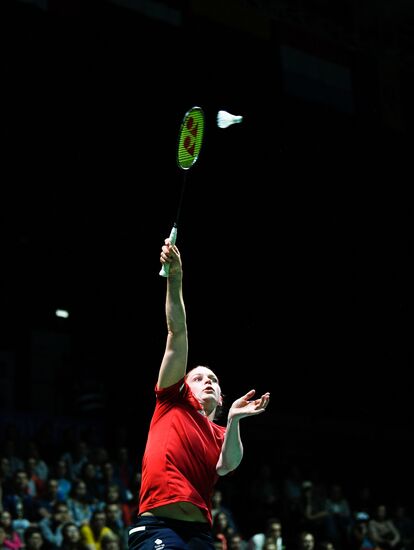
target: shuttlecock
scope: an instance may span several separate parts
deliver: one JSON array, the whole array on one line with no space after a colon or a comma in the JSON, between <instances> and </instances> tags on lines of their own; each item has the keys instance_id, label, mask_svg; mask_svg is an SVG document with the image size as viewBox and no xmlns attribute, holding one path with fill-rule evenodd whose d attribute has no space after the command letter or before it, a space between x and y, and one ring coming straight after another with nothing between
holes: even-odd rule
<instances>
[{"instance_id":1,"label":"shuttlecock","mask_svg":"<svg viewBox=\"0 0 414 550\"><path fill-rule=\"evenodd\" d=\"M223 110L219 110L217 116L217 123L218 127L222 128L226 128L231 125L237 123L241 123L243 119L243 116L241 116L233 115Z\"/></svg>"}]
</instances>

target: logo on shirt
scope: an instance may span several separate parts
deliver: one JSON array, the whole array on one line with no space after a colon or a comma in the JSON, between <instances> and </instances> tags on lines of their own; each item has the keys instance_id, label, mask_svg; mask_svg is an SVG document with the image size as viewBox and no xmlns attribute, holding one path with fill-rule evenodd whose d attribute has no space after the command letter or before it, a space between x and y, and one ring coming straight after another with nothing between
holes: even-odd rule
<instances>
[{"instance_id":1,"label":"logo on shirt","mask_svg":"<svg viewBox=\"0 0 414 550\"><path fill-rule=\"evenodd\" d=\"M165 548L165 545L161 539L156 539L154 542L154 549L157 550L161 550Z\"/></svg>"}]
</instances>

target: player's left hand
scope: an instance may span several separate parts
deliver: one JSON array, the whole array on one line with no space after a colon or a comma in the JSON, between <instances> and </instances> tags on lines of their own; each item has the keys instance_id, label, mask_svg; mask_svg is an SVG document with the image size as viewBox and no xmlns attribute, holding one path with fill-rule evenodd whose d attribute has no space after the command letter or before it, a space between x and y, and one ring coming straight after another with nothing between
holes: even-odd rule
<instances>
[{"instance_id":1,"label":"player's left hand","mask_svg":"<svg viewBox=\"0 0 414 550\"><path fill-rule=\"evenodd\" d=\"M235 418L240 419L247 416L251 416L259 414L265 411L270 399L270 394L271 393L267 392L257 399L252 399L255 394L255 390L253 389L240 398L234 401L229 411L228 418L230 419Z\"/></svg>"}]
</instances>

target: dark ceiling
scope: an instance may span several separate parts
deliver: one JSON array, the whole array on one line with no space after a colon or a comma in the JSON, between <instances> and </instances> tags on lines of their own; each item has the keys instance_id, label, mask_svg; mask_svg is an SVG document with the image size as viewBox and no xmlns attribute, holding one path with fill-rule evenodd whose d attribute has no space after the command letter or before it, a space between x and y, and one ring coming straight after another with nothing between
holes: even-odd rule
<instances>
[{"instance_id":1,"label":"dark ceiling","mask_svg":"<svg viewBox=\"0 0 414 550\"><path fill-rule=\"evenodd\" d=\"M406 2L392 3L394 25L364 28L370 14L381 23L388 3L371 2L364 11L345 1L332 10L332 2L243 3L269 21L267 38L200 14L200 2L186 3L178 26L115 3L50 2L47 9L16 1L2 2L3 78L3 151L1 200L1 293L2 349L15 352L19 370L30 377L33 331L70 335L71 343L62 371L66 385L77 372L103 380L112 393L115 406L134 395L134 387L125 388L125 379L151 385L162 353L165 333L163 304L165 283L158 275L158 252L174 221L183 175L175 163L176 141L181 118L189 107L200 104L206 112L206 132L199 160L189 173L177 241L183 253L192 360L216 366L225 383L240 391L253 382L262 390L270 389L278 395L280 410L327 414L407 417L413 414L406 379L412 363L412 203L409 199L412 109L410 51L405 32L411 21ZM349 113L287 93L279 54L282 44L309 44L309 35L320 47L318 56L346 60L352 83L353 110ZM216 112L222 108L245 117L243 123L223 130L215 125ZM52 316L56 307L68 307L72 314L66 325ZM14 401L18 408L31 398L30 387ZM161 6L180 11L180 2L160 2ZM328 22L321 33L320 18ZM395 63L385 63L393 53ZM354 43L348 42L354 28Z\"/></svg>"}]
</instances>

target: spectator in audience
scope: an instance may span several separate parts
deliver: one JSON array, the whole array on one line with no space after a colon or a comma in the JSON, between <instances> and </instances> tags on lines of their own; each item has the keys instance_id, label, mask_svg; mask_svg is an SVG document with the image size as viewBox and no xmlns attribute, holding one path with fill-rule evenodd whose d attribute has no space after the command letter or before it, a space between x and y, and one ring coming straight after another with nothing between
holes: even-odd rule
<instances>
[{"instance_id":1,"label":"spectator in audience","mask_svg":"<svg viewBox=\"0 0 414 550\"><path fill-rule=\"evenodd\" d=\"M309 480L305 480L302 485L303 496L302 509L302 516L301 527L303 531L309 531L317 536L319 540L323 540L330 539L330 535L334 531L333 520L329 511L328 510L326 497L318 487L315 488L313 483Z\"/></svg>"},{"instance_id":2,"label":"spectator in audience","mask_svg":"<svg viewBox=\"0 0 414 550\"><path fill-rule=\"evenodd\" d=\"M39 527L42 533L43 537L49 544L50 548L56 548L60 546L63 540L62 531L63 525L67 522L72 519L69 509L66 503L62 502L56 502L53 506L51 517L44 517L39 523Z\"/></svg>"},{"instance_id":3,"label":"spectator in audience","mask_svg":"<svg viewBox=\"0 0 414 550\"><path fill-rule=\"evenodd\" d=\"M111 529L106 525L106 513L103 511L95 510L92 515L90 522L82 525L80 529L82 540L88 550L102 550L101 543L103 538L107 535L114 535Z\"/></svg>"},{"instance_id":4,"label":"spectator in audience","mask_svg":"<svg viewBox=\"0 0 414 550\"><path fill-rule=\"evenodd\" d=\"M226 512L222 511L217 513L213 521L212 526L212 531L213 537L217 538L217 535L223 535L219 537L221 541L224 538L225 547L227 548L229 537L235 532L230 525L228 516Z\"/></svg>"},{"instance_id":5,"label":"spectator in audience","mask_svg":"<svg viewBox=\"0 0 414 550\"><path fill-rule=\"evenodd\" d=\"M312 532L306 530L299 532L298 543L298 550L314 550L315 546L315 538Z\"/></svg>"},{"instance_id":6,"label":"spectator in audience","mask_svg":"<svg viewBox=\"0 0 414 550\"><path fill-rule=\"evenodd\" d=\"M299 522L301 515L302 487L302 472L297 464L292 464L289 469L285 478L282 483L283 493L283 518L287 523L292 524L293 530L295 530Z\"/></svg>"},{"instance_id":7,"label":"spectator in audience","mask_svg":"<svg viewBox=\"0 0 414 550\"><path fill-rule=\"evenodd\" d=\"M84 481L86 488L86 496L89 502L95 504L99 501L100 497L100 481L97 474L97 468L93 462L89 461L83 464L80 478Z\"/></svg>"},{"instance_id":8,"label":"spectator in audience","mask_svg":"<svg viewBox=\"0 0 414 550\"><path fill-rule=\"evenodd\" d=\"M362 512L366 513L370 518L373 511L373 502L372 489L367 485L362 485L359 489L356 496L351 503L351 508L353 511Z\"/></svg>"},{"instance_id":9,"label":"spectator in audience","mask_svg":"<svg viewBox=\"0 0 414 550\"><path fill-rule=\"evenodd\" d=\"M126 446L122 445L117 450L116 459L114 463L114 471L116 478L120 480L124 488L128 488L130 487L132 480L134 476L134 468L130 460L129 451Z\"/></svg>"},{"instance_id":10,"label":"spectator in audience","mask_svg":"<svg viewBox=\"0 0 414 550\"><path fill-rule=\"evenodd\" d=\"M216 550L228 550L227 540L224 534L222 533L213 533L213 543Z\"/></svg>"},{"instance_id":11,"label":"spectator in audience","mask_svg":"<svg viewBox=\"0 0 414 550\"><path fill-rule=\"evenodd\" d=\"M25 470L16 470L13 475L13 482L9 492L5 493L3 496L3 503L4 509L8 510L11 513L12 517L17 517L17 510L18 506L23 506L23 516L30 521L36 521L39 519L38 506L35 497L29 494L28 486L29 482L28 476Z\"/></svg>"},{"instance_id":12,"label":"spectator in audience","mask_svg":"<svg viewBox=\"0 0 414 550\"><path fill-rule=\"evenodd\" d=\"M28 459L33 459L34 462L33 467L33 471L39 480L45 483L49 476L49 467L47 463L41 456L39 449L39 447L35 441L31 440L28 444L28 450L27 455Z\"/></svg>"},{"instance_id":13,"label":"spectator in audience","mask_svg":"<svg viewBox=\"0 0 414 550\"><path fill-rule=\"evenodd\" d=\"M219 512L224 512L227 516L228 522L233 531L237 531L237 526L231 510L223 504L223 495L222 490L216 487L213 492L212 499L212 508L211 510L213 521L215 517Z\"/></svg>"},{"instance_id":14,"label":"spectator in audience","mask_svg":"<svg viewBox=\"0 0 414 550\"><path fill-rule=\"evenodd\" d=\"M122 523L126 526L131 524L136 514L137 508L134 509L135 515L131 513L130 509L127 503L121 501L120 494L120 490L118 485L110 485L108 488L103 501L99 501L96 505L96 509L101 510L107 510L109 506L113 505L113 504L120 508L121 514Z\"/></svg>"},{"instance_id":15,"label":"spectator in audience","mask_svg":"<svg viewBox=\"0 0 414 550\"><path fill-rule=\"evenodd\" d=\"M408 515L406 506L403 504L398 504L395 509L393 520L395 526L398 530L400 534L401 538L401 542L404 550L414 550L414 519Z\"/></svg>"},{"instance_id":16,"label":"spectator in audience","mask_svg":"<svg viewBox=\"0 0 414 550\"><path fill-rule=\"evenodd\" d=\"M32 526L27 528L24 534L25 550L51 550L50 546L46 543L42 534L41 530L37 527Z\"/></svg>"},{"instance_id":17,"label":"spectator in audience","mask_svg":"<svg viewBox=\"0 0 414 550\"><path fill-rule=\"evenodd\" d=\"M89 461L89 454L90 452L89 447L85 440L81 439L82 440L75 440L74 443L73 450L67 451L64 452L61 457L67 463L69 472L69 479L74 480L80 478L82 469L85 463Z\"/></svg>"},{"instance_id":18,"label":"spectator in audience","mask_svg":"<svg viewBox=\"0 0 414 550\"><path fill-rule=\"evenodd\" d=\"M67 501L68 507L74 522L79 526L89 522L92 516L92 514L95 508L89 499L87 493L86 483L81 479L76 479L73 483L69 499Z\"/></svg>"},{"instance_id":19,"label":"spectator in audience","mask_svg":"<svg viewBox=\"0 0 414 550\"><path fill-rule=\"evenodd\" d=\"M282 550L282 524L280 519L276 517L271 517L266 520L265 524L265 528L263 532L256 533L248 540L249 546L249 550L263 550L266 540L268 543L271 539L276 546L278 550Z\"/></svg>"},{"instance_id":20,"label":"spectator in audience","mask_svg":"<svg viewBox=\"0 0 414 550\"><path fill-rule=\"evenodd\" d=\"M126 548L128 547L123 546L118 536L114 534L111 535L107 534L102 538L101 545L102 550L121 550Z\"/></svg>"},{"instance_id":21,"label":"spectator in audience","mask_svg":"<svg viewBox=\"0 0 414 550\"><path fill-rule=\"evenodd\" d=\"M39 478L36 472L36 459L32 457L28 457L26 461L26 471L28 475L28 492L31 496L36 497L41 497L44 491L45 485L45 481Z\"/></svg>"},{"instance_id":22,"label":"spectator in audience","mask_svg":"<svg viewBox=\"0 0 414 550\"><path fill-rule=\"evenodd\" d=\"M24 508L22 502L16 502L16 516L12 520L12 526L15 531L19 534L20 539L24 542L24 534L27 528L33 526L37 526L37 522L32 522L28 520L28 519L24 517Z\"/></svg>"},{"instance_id":23,"label":"spectator in audience","mask_svg":"<svg viewBox=\"0 0 414 550\"><path fill-rule=\"evenodd\" d=\"M351 512L349 502L344 496L342 486L338 482L331 485L328 497L326 503L327 510L332 520L331 525L331 530L325 534L327 534L337 550L345 548L348 541L349 533L349 529L351 521Z\"/></svg>"},{"instance_id":24,"label":"spectator in audience","mask_svg":"<svg viewBox=\"0 0 414 550\"><path fill-rule=\"evenodd\" d=\"M231 534L230 535L227 542L228 542L228 550L247 550L248 548L248 543L244 538L240 532L235 532Z\"/></svg>"},{"instance_id":25,"label":"spectator in audience","mask_svg":"<svg viewBox=\"0 0 414 550\"><path fill-rule=\"evenodd\" d=\"M263 546L263 550L278 550L275 542L273 539L269 538L270 539L266 539Z\"/></svg>"},{"instance_id":26,"label":"spectator in audience","mask_svg":"<svg viewBox=\"0 0 414 550\"><path fill-rule=\"evenodd\" d=\"M114 485L118 486L121 500L124 503L127 499L126 488L123 484L120 479L116 477L114 467L112 463L108 460L102 464L101 468L102 472L102 476L99 482L99 499L102 500L105 498L106 493L109 488Z\"/></svg>"},{"instance_id":27,"label":"spectator in audience","mask_svg":"<svg viewBox=\"0 0 414 550\"><path fill-rule=\"evenodd\" d=\"M24 462L22 458L18 456L16 439L18 435L15 431L10 437L6 436L3 446L3 450L2 453L3 457L7 458L10 470L12 476L19 471L24 470Z\"/></svg>"},{"instance_id":28,"label":"spectator in audience","mask_svg":"<svg viewBox=\"0 0 414 550\"><path fill-rule=\"evenodd\" d=\"M356 513L353 522L351 523L349 535L349 545L350 550L372 550L377 546L370 536L368 528L369 516L366 512L362 511Z\"/></svg>"},{"instance_id":29,"label":"spectator in audience","mask_svg":"<svg viewBox=\"0 0 414 550\"><path fill-rule=\"evenodd\" d=\"M122 511L120 503L109 503L105 505L106 519L106 524L111 530L117 536L122 547L126 547L128 542L128 531L122 517Z\"/></svg>"},{"instance_id":30,"label":"spectator in audience","mask_svg":"<svg viewBox=\"0 0 414 550\"><path fill-rule=\"evenodd\" d=\"M5 494L9 492L13 484L13 474L11 468L9 459L5 456L0 455L0 491L2 490ZM2 502L0 498L0 507ZM0 495L1 497L1 492Z\"/></svg>"},{"instance_id":31,"label":"spectator in audience","mask_svg":"<svg viewBox=\"0 0 414 550\"><path fill-rule=\"evenodd\" d=\"M53 476L57 481L58 486L57 491L57 496L58 500L63 501L67 501L70 496L70 492L72 487L72 480L69 479L69 470L66 461L62 459L58 459L55 463L53 470Z\"/></svg>"},{"instance_id":32,"label":"spectator in audience","mask_svg":"<svg viewBox=\"0 0 414 550\"><path fill-rule=\"evenodd\" d=\"M93 447L89 458L89 462L93 464L95 468L95 475L96 479L100 482L103 477L103 467L106 462L110 462L110 457L108 449L104 446L98 444Z\"/></svg>"},{"instance_id":33,"label":"spectator in audience","mask_svg":"<svg viewBox=\"0 0 414 550\"><path fill-rule=\"evenodd\" d=\"M12 516L8 510L3 510L0 514L0 524L4 529L6 533L6 537L3 543L5 547L9 550L19 550L23 546L23 542L18 533L13 527L12 522Z\"/></svg>"},{"instance_id":34,"label":"spectator in audience","mask_svg":"<svg viewBox=\"0 0 414 550\"><path fill-rule=\"evenodd\" d=\"M50 517L54 512L56 505L60 502L58 494L58 481L54 478L49 478L46 483L46 490L44 495L42 499L37 499L38 503L38 511L41 517L44 518Z\"/></svg>"},{"instance_id":35,"label":"spectator in audience","mask_svg":"<svg viewBox=\"0 0 414 550\"><path fill-rule=\"evenodd\" d=\"M62 527L62 542L60 546L60 550L86 550L85 546L81 539L81 535L79 527L72 521L67 521Z\"/></svg>"},{"instance_id":36,"label":"spectator in audience","mask_svg":"<svg viewBox=\"0 0 414 550\"><path fill-rule=\"evenodd\" d=\"M7 548L4 544L5 541L7 536L6 532L4 527L0 524L0 550L7 550Z\"/></svg>"},{"instance_id":37,"label":"spectator in audience","mask_svg":"<svg viewBox=\"0 0 414 550\"><path fill-rule=\"evenodd\" d=\"M131 496L126 502L122 504L123 515L125 524L130 525L134 522L138 514L139 496L140 492L141 480L141 471L137 471L132 477L131 482L129 489Z\"/></svg>"},{"instance_id":38,"label":"spectator in audience","mask_svg":"<svg viewBox=\"0 0 414 550\"><path fill-rule=\"evenodd\" d=\"M374 510L374 516L369 521L368 526L371 539L375 542L375 544L383 550L391 550L401 548L401 537L399 532L391 518L388 517L386 504L378 504Z\"/></svg>"}]
</instances>

